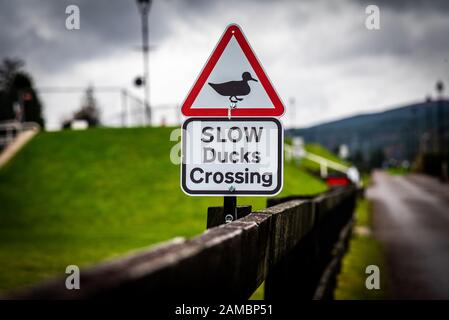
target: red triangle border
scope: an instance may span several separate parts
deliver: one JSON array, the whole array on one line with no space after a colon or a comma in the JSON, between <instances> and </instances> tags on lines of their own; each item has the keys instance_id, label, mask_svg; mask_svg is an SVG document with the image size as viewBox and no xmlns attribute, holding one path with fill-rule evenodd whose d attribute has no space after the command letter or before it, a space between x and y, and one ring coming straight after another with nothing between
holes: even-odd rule
<instances>
[{"instance_id":1,"label":"red triangle border","mask_svg":"<svg viewBox=\"0 0 449 320\"><path fill-rule=\"evenodd\" d=\"M273 104L274 108L237 108L232 111L232 117L248 117L279 116L283 115L285 109L283 104L250 46L239 26L235 24L230 24L225 31L200 74L181 107L182 113L185 117L198 116L203 116L228 117L228 109L224 108L191 108L191 107L205 83L232 37L233 35L239 44L265 91Z\"/></svg>"}]
</instances>

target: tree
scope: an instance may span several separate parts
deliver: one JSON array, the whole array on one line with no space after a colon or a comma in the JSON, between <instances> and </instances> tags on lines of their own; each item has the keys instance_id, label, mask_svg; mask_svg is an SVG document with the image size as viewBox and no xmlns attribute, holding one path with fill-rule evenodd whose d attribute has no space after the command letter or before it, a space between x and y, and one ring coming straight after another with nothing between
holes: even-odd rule
<instances>
[{"instance_id":1,"label":"tree","mask_svg":"<svg viewBox=\"0 0 449 320\"><path fill-rule=\"evenodd\" d=\"M21 60L16 58L8 59L10 58L5 58L0 65L0 90L3 91L8 91L11 89L15 76L19 73L21 69L24 65L24 62Z\"/></svg>"},{"instance_id":2,"label":"tree","mask_svg":"<svg viewBox=\"0 0 449 320\"><path fill-rule=\"evenodd\" d=\"M18 73L20 69L23 65L22 61L18 59L11 59L5 58L0 65L0 121L4 120L8 120L15 119L16 116L13 107L14 102L12 85L14 76Z\"/></svg>"},{"instance_id":3,"label":"tree","mask_svg":"<svg viewBox=\"0 0 449 320\"><path fill-rule=\"evenodd\" d=\"M364 159L363 154L360 150L357 150L350 156L349 161L351 162L359 169L364 171L368 170L367 166Z\"/></svg>"},{"instance_id":4,"label":"tree","mask_svg":"<svg viewBox=\"0 0 449 320\"><path fill-rule=\"evenodd\" d=\"M11 59L5 58L0 65L0 120L18 120L24 122L36 122L42 127L44 127L44 121L42 115L42 105L33 86L33 82L31 76L27 73L21 70L24 65L23 61L19 59ZM16 104L20 106L21 112L19 113L13 108Z\"/></svg>"},{"instance_id":5,"label":"tree","mask_svg":"<svg viewBox=\"0 0 449 320\"><path fill-rule=\"evenodd\" d=\"M84 120L88 122L89 127L97 127L100 123L100 113L97 104L97 102L94 96L94 88L90 85L86 90L84 100L82 104L81 109L74 114L74 120Z\"/></svg>"},{"instance_id":6,"label":"tree","mask_svg":"<svg viewBox=\"0 0 449 320\"><path fill-rule=\"evenodd\" d=\"M376 148L378 149L373 150L370 155L370 161L369 159L370 168L380 168L382 167L385 160L385 155L384 151L380 148Z\"/></svg>"},{"instance_id":7,"label":"tree","mask_svg":"<svg viewBox=\"0 0 449 320\"><path fill-rule=\"evenodd\" d=\"M0 90L0 121L10 120L15 118L15 114L13 109L13 105L11 102L10 95L6 92L2 90Z\"/></svg>"}]
</instances>

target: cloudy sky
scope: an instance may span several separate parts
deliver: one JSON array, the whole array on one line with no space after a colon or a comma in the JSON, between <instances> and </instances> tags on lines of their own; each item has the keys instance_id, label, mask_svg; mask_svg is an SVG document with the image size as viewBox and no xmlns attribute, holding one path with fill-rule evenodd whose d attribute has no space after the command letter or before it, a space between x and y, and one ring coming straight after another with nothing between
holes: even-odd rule
<instances>
[{"instance_id":1,"label":"cloudy sky","mask_svg":"<svg viewBox=\"0 0 449 320\"><path fill-rule=\"evenodd\" d=\"M228 23L239 23L287 107L284 123L288 126L306 126L355 114L383 110L422 100L428 94L434 94L434 84L439 78L449 85L449 1L350 1L252 1L248 0L208 1L154 0L150 15L150 41L153 48L150 57L151 104L156 106L155 124L165 118L169 124L178 121L176 106L182 102ZM97 88L106 87L124 88L138 97L142 97L142 91L133 87L133 79L142 71L140 21L135 0L0 0L0 58L19 57L26 61L26 70L31 73L45 106L45 115L50 128L55 128L81 104L82 92L48 93L48 87L70 87L83 88L90 84ZM96 93L105 124L119 123L121 100L119 91L105 93L98 89ZM365 9L370 3L380 7L380 30L368 30L365 26L366 14ZM66 7L74 3L80 7L80 30L65 29ZM129 103L136 113L139 106ZM292 112L292 100L296 111Z\"/></svg>"}]
</instances>

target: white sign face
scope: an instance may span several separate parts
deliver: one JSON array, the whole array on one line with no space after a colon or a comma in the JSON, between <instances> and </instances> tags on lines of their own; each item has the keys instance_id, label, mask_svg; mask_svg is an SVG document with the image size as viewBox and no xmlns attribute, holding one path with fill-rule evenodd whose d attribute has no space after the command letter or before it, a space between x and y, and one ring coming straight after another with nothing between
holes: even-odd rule
<instances>
[{"instance_id":1,"label":"white sign face","mask_svg":"<svg viewBox=\"0 0 449 320\"><path fill-rule=\"evenodd\" d=\"M185 121L183 125L181 177L181 185L184 192L190 195L222 195L226 196L235 195L247 196L254 195L275 195L281 191L283 178L283 129L279 120L272 118L191 118Z\"/></svg>"}]
</instances>

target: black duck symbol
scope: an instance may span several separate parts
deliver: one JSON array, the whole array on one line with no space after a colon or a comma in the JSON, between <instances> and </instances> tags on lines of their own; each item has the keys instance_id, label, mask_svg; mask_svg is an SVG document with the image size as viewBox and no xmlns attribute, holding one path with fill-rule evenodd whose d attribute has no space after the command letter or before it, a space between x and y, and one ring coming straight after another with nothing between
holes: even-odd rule
<instances>
[{"instance_id":1,"label":"black duck symbol","mask_svg":"<svg viewBox=\"0 0 449 320\"><path fill-rule=\"evenodd\" d=\"M228 96L231 103L236 103L243 100L243 98L238 98L238 96L245 96L250 93L251 89L248 83L250 80L258 82L258 80L254 79L249 72L243 72L241 81L232 81L221 83L213 84L215 83L208 83L217 93L223 96Z\"/></svg>"}]
</instances>

